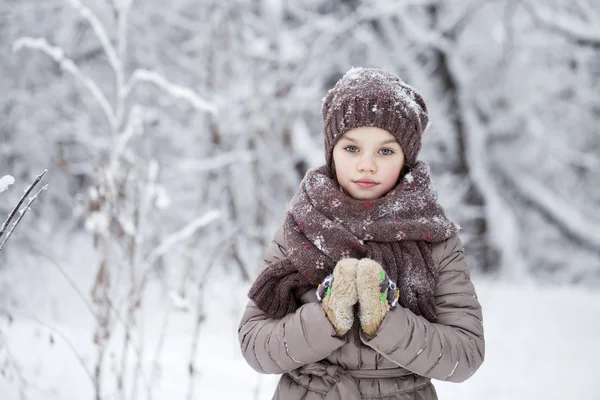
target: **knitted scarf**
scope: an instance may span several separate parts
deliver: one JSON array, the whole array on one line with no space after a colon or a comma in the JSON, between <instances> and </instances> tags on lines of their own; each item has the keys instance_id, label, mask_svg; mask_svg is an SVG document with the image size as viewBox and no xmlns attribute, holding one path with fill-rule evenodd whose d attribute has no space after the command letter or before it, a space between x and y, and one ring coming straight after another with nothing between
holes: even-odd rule
<instances>
[{"instance_id":1,"label":"knitted scarf","mask_svg":"<svg viewBox=\"0 0 600 400\"><path fill-rule=\"evenodd\" d=\"M301 306L300 297L319 284L327 275L331 274L338 261L343 258L369 258L379 262L391 279L397 282L400 292L400 305L432 321L436 320L434 294L438 278L431 251L432 244L443 241L457 234L459 227L445 216L444 211L437 202L437 195L431 184L429 166L423 162L417 162L410 172L403 176L392 190L379 199L367 201L354 199L341 191L326 166L308 171L301 183L299 190L291 202L285 218L284 232L288 248L286 257L276 260L263 270L250 289L249 296L266 315L272 318L281 318Z\"/></svg>"}]
</instances>

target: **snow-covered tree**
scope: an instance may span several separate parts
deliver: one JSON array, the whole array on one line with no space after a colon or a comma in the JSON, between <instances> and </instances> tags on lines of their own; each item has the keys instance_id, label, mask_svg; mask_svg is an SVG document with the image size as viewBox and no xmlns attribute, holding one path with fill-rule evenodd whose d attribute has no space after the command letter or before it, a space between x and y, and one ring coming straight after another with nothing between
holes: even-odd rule
<instances>
[{"instance_id":1,"label":"snow-covered tree","mask_svg":"<svg viewBox=\"0 0 600 400\"><path fill-rule=\"evenodd\" d=\"M138 363L146 349L137 342L143 331L140 320L149 286L157 287L174 309L190 311L195 322L189 366L189 397L193 396L196 375L195 352L206 310L202 294L216 268L226 271L233 279L252 280L263 253L306 169L323 163L320 106L325 93L350 66L380 67L396 73L425 95L433 124L425 136L422 157L431 164L441 203L463 228L462 235L473 270L515 280L539 278L564 282L599 282L600 205L600 136L596 124L600 115L598 7L593 0L564 1L395 0L275 0L243 1L191 0L157 1L25 0L0 7L8 23L0 24L0 79L0 170L20 181L31 181L42 167L50 170L53 186L35 205L45 223L20 225L6 253L6 274L21 247L56 258L65 238L87 235L96 245L98 263L93 265L95 284L82 290L97 323L98 354L89 375L99 394L103 384L114 384L122 397L153 395L147 381L159 376L160 363ZM105 356L117 346L123 358L109 365Z\"/></svg>"}]
</instances>

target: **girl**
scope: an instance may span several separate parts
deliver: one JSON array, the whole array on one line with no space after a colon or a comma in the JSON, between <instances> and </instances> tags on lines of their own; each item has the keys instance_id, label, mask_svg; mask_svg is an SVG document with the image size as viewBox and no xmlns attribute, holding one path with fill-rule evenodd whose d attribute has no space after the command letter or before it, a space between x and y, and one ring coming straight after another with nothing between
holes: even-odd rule
<instances>
[{"instance_id":1,"label":"girl","mask_svg":"<svg viewBox=\"0 0 600 400\"><path fill-rule=\"evenodd\" d=\"M267 251L262 271L249 292L250 300L240 323L239 336L243 357L259 373L282 374L273 399L339 399L348 400L371 399L438 399L430 378L455 382L465 381L479 368L484 358L484 342L481 310L457 232L459 227L445 216L431 183L428 165L417 160L422 136L428 125L427 108L421 96L411 87L392 74L376 69L353 68L346 73L328 93L322 104L326 165L307 172L286 214L284 226L278 230Z\"/></svg>"}]
</instances>

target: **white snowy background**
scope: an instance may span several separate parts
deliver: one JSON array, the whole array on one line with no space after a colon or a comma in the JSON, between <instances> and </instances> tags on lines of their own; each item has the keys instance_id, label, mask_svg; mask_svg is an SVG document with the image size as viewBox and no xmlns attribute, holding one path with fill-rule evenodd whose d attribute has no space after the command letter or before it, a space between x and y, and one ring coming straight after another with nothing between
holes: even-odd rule
<instances>
[{"instance_id":1,"label":"white snowy background","mask_svg":"<svg viewBox=\"0 0 600 400\"><path fill-rule=\"evenodd\" d=\"M487 360L473 377L462 384L435 383L441 399L600 399L597 382L600 372L600 0L226 0L0 0L0 225L30 184L43 171L42 190L2 248L7 230L0 238L0 399L271 399L278 376L258 376L241 358L236 333L248 290L266 249L305 170L324 163L319 105L328 88L351 66L379 67L396 73L425 95L432 121L421 157L431 165L442 206L463 228L461 233L484 312Z\"/></svg>"}]
</instances>

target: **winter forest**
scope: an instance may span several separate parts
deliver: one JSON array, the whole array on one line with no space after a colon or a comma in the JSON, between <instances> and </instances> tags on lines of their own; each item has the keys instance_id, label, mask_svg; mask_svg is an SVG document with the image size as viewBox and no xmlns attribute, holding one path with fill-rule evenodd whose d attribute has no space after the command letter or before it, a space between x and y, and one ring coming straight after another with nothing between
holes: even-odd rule
<instances>
[{"instance_id":1,"label":"winter forest","mask_svg":"<svg viewBox=\"0 0 600 400\"><path fill-rule=\"evenodd\" d=\"M271 399L278 376L257 375L241 358L236 330L252 280L256 277L266 248L306 170L324 163L320 104L328 89L352 66L378 67L393 72L422 93L433 123L424 136L421 158L430 164L441 205L463 227L460 233L485 317L487 357L480 371L464 384L436 384L441 399L600 399L596 385L600 330L600 0L178 0L2 0L0 10L0 225L15 210L14 218L0 230L0 399ZM45 171L39 182L15 209L25 190Z\"/></svg>"}]
</instances>

